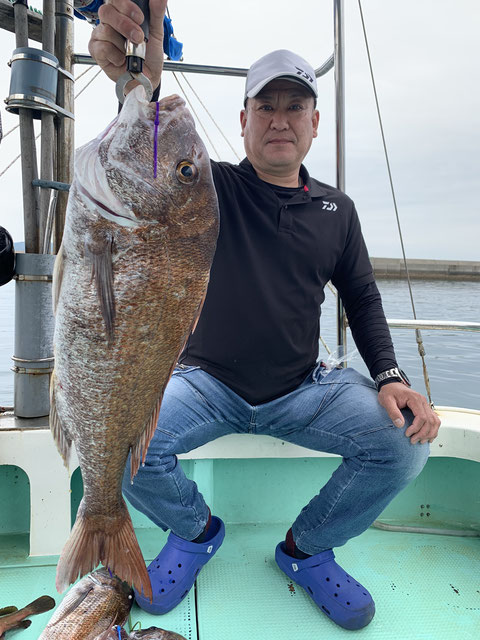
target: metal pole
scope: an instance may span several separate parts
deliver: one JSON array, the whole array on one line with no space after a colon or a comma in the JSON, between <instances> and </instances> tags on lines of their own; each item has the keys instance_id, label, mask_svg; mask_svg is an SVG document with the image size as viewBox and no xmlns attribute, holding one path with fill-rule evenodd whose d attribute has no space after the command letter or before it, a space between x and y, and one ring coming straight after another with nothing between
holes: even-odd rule
<instances>
[{"instance_id":1,"label":"metal pole","mask_svg":"<svg viewBox=\"0 0 480 640\"><path fill-rule=\"evenodd\" d=\"M54 115L43 111L41 118L42 123L41 126L42 137L41 152L41 180L53 181L55 141ZM42 46L44 50L50 53L54 54L55 32L55 0L43 0L42 41ZM41 189L39 201L39 244L40 252L45 252L45 234L51 194L51 189ZM49 245L46 251L49 252Z\"/></svg>"},{"instance_id":2,"label":"metal pole","mask_svg":"<svg viewBox=\"0 0 480 640\"><path fill-rule=\"evenodd\" d=\"M19 113L22 174L23 200L25 241L25 252L30 253L37 253L39 248L38 221L38 188L33 187L32 181L38 178L35 138L32 113L29 109L20 108ZM14 6L16 47L28 47L28 27L27 4L22 0L16 2Z\"/></svg>"},{"instance_id":3,"label":"metal pole","mask_svg":"<svg viewBox=\"0 0 480 640\"><path fill-rule=\"evenodd\" d=\"M61 67L72 74L73 60L74 34L73 21L74 15L73 0L56 0L56 39L55 54L59 61ZM71 184L73 176L74 128L74 119L60 116L57 120L57 181ZM58 197L55 221L53 253L58 253L62 240L68 196L68 192L59 192ZM74 82L59 72L57 96L57 105L73 113L74 109Z\"/></svg>"},{"instance_id":4,"label":"metal pole","mask_svg":"<svg viewBox=\"0 0 480 640\"><path fill-rule=\"evenodd\" d=\"M334 0L334 40L336 111L336 155L337 161L336 182L338 190L345 191L345 107L344 84L344 37L343 0ZM346 352L346 333L345 312L340 296L337 296L337 335L338 357L343 357ZM346 362L342 362L342 366L346 366Z\"/></svg>"},{"instance_id":5,"label":"metal pole","mask_svg":"<svg viewBox=\"0 0 480 640\"><path fill-rule=\"evenodd\" d=\"M184 62L164 61L163 70L175 72L207 74L213 75L239 77L246 77L249 68L224 67L207 65L192 64ZM315 69L315 74L317 78L326 74L334 65L334 56L333 54L321 65ZM88 65L92 66L97 64L95 60L90 56L85 54L74 54L74 64Z\"/></svg>"}]
</instances>

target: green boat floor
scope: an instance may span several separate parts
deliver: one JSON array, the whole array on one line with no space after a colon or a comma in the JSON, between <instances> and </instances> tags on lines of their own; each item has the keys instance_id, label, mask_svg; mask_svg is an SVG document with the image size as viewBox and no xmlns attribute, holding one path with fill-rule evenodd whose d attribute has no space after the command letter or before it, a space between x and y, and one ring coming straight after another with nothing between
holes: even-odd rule
<instances>
[{"instance_id":1,"label":"green boat floor","mask_svg":"<svg viewBox=\"0 0 480 640\"><path fill-rule=\"evenodd\" d=\"M150 616L134 605L131 614L131 624L140 623L143 629L156 626L177 632L189 640L301 640L346 638L351 634L366 639L457 640L477 640L480 636L480 539L391 532L370 529L336 551L337 561L370 590L376 603L376 614L370 625L361 631L351 632L338 627L316 607L307 594L279 570L274 561L274 551L289 525L285 524L271 525L228 525L224 544L200 574L195 588L175 610L163 616ZM2 553L0 572L0 607L14 605L20 608L40 595L52 595L59 604L62 598L55 592L55 557L29 559L8 563ZM166 534L155 529L137 529L137 535L146 560L151 561L162 547ZM30 629L10 633L16 640L37 640L53 613L49 612L32 618Z\"/></svg>"}]
</instances>

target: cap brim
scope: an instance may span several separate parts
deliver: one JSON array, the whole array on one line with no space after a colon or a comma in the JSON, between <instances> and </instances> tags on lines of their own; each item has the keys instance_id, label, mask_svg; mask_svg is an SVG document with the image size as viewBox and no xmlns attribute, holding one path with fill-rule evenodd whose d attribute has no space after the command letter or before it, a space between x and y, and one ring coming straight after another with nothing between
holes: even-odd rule
<instances>
[{"instance_id":1,"label":"cap brim","mask_svg":"<svg viewBox=\"0 0 480 640\"><path fill-rule=\"evenodd\" d=\"M256 85L246 93L245 98L254 98L267 84L273 80L278 79L285 79L300 85L301 86L310 91L312 95L316 98L319 96L314 86L307 82L301 79L295 74L290 74L282 72L282 73L275 74L269 77Z\"/></svg>"}]
</instances>

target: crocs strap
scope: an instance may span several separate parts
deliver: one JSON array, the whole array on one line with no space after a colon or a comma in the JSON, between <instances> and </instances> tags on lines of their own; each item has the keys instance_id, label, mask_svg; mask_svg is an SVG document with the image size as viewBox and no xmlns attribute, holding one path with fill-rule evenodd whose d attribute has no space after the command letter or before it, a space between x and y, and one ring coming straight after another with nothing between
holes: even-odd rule
<instances>
[{"instance_id":1,"label":"crocs strap","mask_svg":"<svg viewBox=\"0 0 480 640\"><path fill-rule=\"evenodd\" d=\"M292 569L295 571L301 571L305 569L308 569L324 564L334 561L335 557L333 550L326 550L310 557L302 560L297 559L292 565ZM295 564L297 568L293 566Z\"/></svg>"}]
</instances>

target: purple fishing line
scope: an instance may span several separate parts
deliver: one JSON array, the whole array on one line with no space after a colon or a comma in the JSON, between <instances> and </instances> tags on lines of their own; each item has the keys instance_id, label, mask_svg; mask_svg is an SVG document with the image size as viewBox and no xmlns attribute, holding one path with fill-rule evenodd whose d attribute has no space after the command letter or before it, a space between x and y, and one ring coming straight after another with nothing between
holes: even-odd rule
<instances>
[{"instance_id":1,"label":"purple fishing line","mask_svg":"<svg viewBox=\"0 0 480 640\"><path fill-rule=\"evenodd\" d=\"M113 574L108 566L107 568L111 578L113 578Z\"/></svg>"},{"instance_id":2,"label":"purple fishing line","mask_svg":"<svg viewBox=\"0 0 480 640\"><path fill-rule=\"evenodd\" d=\"M157 176L157 157L158 153L157 138L158 134L159 116L159 102L156 102L156 115L154 125L155 125L154 132L154 178L158 177Z\"/></svg>"}]
</instances>

